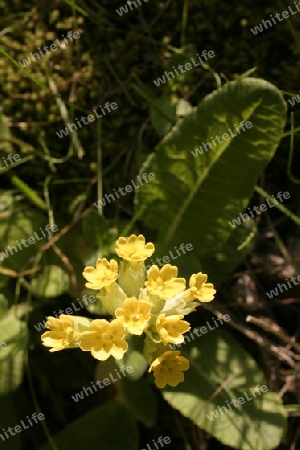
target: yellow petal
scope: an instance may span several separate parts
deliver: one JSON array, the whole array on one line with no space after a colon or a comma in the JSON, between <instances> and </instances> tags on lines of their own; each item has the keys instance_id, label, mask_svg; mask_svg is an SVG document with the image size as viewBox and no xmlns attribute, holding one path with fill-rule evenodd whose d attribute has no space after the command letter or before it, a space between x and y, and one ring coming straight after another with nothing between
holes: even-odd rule
<instances>
[{"instance_id":1,"label":"yellow petal","mask_svg":"<svg viewBox=\"0 0 300 450\"><path fill-rule=\"evenodd\" d=\"M136 335L141 335L146 327L151 317L150 312L152 308L151 304L145 301L138 301L136 298L132 297L128 298L124 301L123 308L119 308L115 310L115 315L117 319L121 320L124 326L129 333Z\"/></svg>"},{"instance_id":2,"label":"yellow petal","mask_svg":"<svg viewBox=\"0 0 300 450\"><path fill-rule=\"evenodd\" d=\"M145 282L148 292L162 299L166 300L174 297L178 294L184 291L186 286L186 282L184 278L176 278L178 273L178 268L169 264L165 264L160 270L155 264L150 268L147 273L147 281Z\"/></svg>"},{"instance_id":3,"label":"yellow petal","mask_svg":"<svg viewBox=\"0 0 300 450\"><path fill-rule=\"evenodd\" d=\"M109 261L106 258L102 259L98 258L96 262L96 268L89 266L85 267L83 273L83 277L89 282L85 285L90 289L99 290L105 287L110 285L115 282L118 277L118 266L117 262L113 259Z\"/></svg>"},{"instance_id":4,"label":"yellow petal","mask_svg":"<svg viewBox=\"0 0 300 450\"><path fill-rule=\"evenodd\" d=\"M145 243L145 239L143 235L135 236L137 235L132 234L129 238L121 237L117 240L116 245L117 246L115 251L118 255L120 257L130 262L138 262L143 261L150 257L154 253L155 249L154 245L151 243Z\"/></svg>"},{"instance_id":5,"label":"yellow petal","mask_svg":"<svg viewBox=\"0 0 300 450\"><path fill-rule=\"evenodd\" d=\"M166 351L152 363L149 369L150 372L153 371L156 385L160 388L164 388L167 384L174 387L184 380L184 376L182 372L189 369L189 362L185 357L181 356L179 351Z\"/></svg>"},{"instance_id":6,"label":"yellow petal","mask_svg":"<svg viewBox=\"0 0 300 450\"><path fill-rule=\"evenodd\" d=\"M64 315L60 315L58 319L50 316L47 321L45 325L50 330L42 334L41 339L44 346L53 348L49 351L58 351L69 347L72 341L77 338L78 334L74 330L75 325L73 320L70 316Z\"/></svg>"}]
</instances>

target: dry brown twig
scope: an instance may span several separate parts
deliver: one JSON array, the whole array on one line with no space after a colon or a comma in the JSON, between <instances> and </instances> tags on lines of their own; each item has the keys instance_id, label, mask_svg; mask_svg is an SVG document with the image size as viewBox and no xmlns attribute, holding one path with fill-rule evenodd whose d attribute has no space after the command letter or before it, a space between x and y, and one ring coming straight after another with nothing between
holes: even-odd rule
<instances>
[{"instance_id":1,"label":"dry brown twig","mask_svg":"<svg viewBox=\"0 0 300 450\"><path fill-rule=\"evenodd\" d=\"M223 314L221 315L229 314L231 320L227 323L232 327L242 333L250 339L254 341L269 352L271 353L281 360L285 361L287 363L292 367L295 368L296 362L300 360L300 356L291 351L285 347L277 346L271 341L258 333L248 328L234 317L231 311L229 311L222 305L217 302L214 302L214 306L207 304L202 304L203 307L211 312L216 315Z\"/></svg>"},{"instance_id":2,"label":"dry brown twig","mask_svg":"<svg viewBox=\"0 0 300 450\"><path fill-rule=\"evenodd\" d=\"M285 331L275 323L269 320L271 319L267 318L262 318L264 319L253 317L255 316L248 315L246 318L246 322L248 322L252 323L273 334L279 338L284 342L294 347L297 352L300 352L300 344L296 343L295 340L285 333Z\"/></svg>"},{"instance_id":3,"label":"dry brown twig","mask_svg":"<svg viewBox=\"0 0 300 450\"><path fill-rule=\"evenodd\" d=\"M41 266L37 266L30 269L22 271L23 272L18 272L14 270L8 268L2 267L0 267L0 273L7 276L14 278L21 278L27 275L30 275L35 273L41 269Z\"/></svg>"},{"instance_id":4,"label":"dry brown twig","mask_svg":"<svg viewBox=\"0 0 300 450\"><path fill-rule=\"evenodd\" d=\"M54 251L61 260L68 270L70 274L70 279L74 289L76 292L78 289L78 285L75 273L74 268L69 259L57 246L55 243L52 247Z\"/></svg>"}]
</instances>

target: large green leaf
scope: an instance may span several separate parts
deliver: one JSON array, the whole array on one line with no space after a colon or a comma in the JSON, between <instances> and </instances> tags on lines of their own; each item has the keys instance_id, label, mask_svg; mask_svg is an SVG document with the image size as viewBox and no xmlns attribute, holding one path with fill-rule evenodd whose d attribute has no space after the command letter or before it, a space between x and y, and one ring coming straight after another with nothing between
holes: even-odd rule
<instances>
[{"instance_id":1,"label":"large green leaf","mask_svg":"<svg viewBox=\"0 0 300 450\"><path fill-rule=\"evenodd\" d=\"M59 449L65 449L72 448L78 450L113 450L138 450L138 427L136 422L129 410L123 406L117 403L107 403L92 410L73 422L54 438L55 443ZM49 450L53 447L46 445L40 450Z\"/></svg>"},{"instance_id":2,"label":"large green leaf","mask_svg":"<svg viewBox=\"0 0 300 450\"><path fill-rule=\"evenodd\" d=\"M136 192L137 214L145 207L143 218L149 227L157 228L159 223L160 236L158 240L163 240L168 247L172 243L191 242L201 250L201 255L215 251L227 241L233 230L229 223L244 210L253 192L253 188L261 172L274 154L280 140L285 122L286 106L281 94L272 84L259 79L245 78L227 84L223 87L207 96L194 111L179 122L157 147L156 153L150 156L140 171L154 172L155 178L151 183L145 184ZM207 146L208 150L194 158L192 153L207 141L211 143L211 149ZM251 122L253 128L234 133L241 121ZM229 129L237 136L231 137ZM221 143L217 142L217 135ZM224 136L225 132L229 137Z\"/></svg>"},{"instance_id":3,"label":"large green leaf","mask_svg":"<svg viewBox=\"0 0 300 450\"><path fill-rule=\"evenodd\" d=\"M184 415L194 421L198 426L214 436L223 443L239 450L268 450L276 448L284 435L286 428L286 413L278 394L270 391L255 394L254 388L258 385L267 385L266 379L253 359L238 343L230 334L210 322L210 326L213 330L207 332L180 348L182 354L190 360L190 369L185 372L185 380L175 388L167 388L163 389L164 398ZM237 407L229 403L240 397L244 398L244 404L235 403ZM218 417L212 418L211 413L218 411ZM217 409L225 406L228 411ZM200 328L200 332L205 331Z\"/></svg>"},{"instance_id":4,"label":"large green leaf","mask_svg":"<svg viewBox=\"0 0 300 450\"><path fill-rule=\"evenodd\" d=\"M244 258L249 251L256 229L255 223L253 219L247 221L240 226L231 234L227 242L215 253L202 258L201 262L204 272L209 274L209 281L213 283L217 288Z\"/></svg>"},{"instance_id":5,"label":"large green leaf","mask_svg":"<svg viewBox=\"0 0 300 450\"><path fill-rule=\"evenodd\" d=\"M0 320L0 394L6 394L12 392L17 389L22 381L23 376L24 360L25 349L26 349L28 338L28 333L26 324L15 317L13 307L7 314L7 315ZM6 346L1 346L2 342L6 344Z\"/></svg>"}]
</instances>

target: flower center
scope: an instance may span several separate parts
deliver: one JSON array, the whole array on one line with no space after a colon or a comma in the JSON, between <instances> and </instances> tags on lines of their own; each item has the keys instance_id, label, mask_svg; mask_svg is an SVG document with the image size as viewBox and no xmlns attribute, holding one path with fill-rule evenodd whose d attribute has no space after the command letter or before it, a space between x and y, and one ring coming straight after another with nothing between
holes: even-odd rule
<instances>
[{"instance_id":1,"label":"flower center","mask_svg":"<svg viewBox=\"0 0 300 450\"><path fill-rule=\"evenodd\" d=\"M106 334L105 339L107 341L113 340L114 336L111 334Z\"/></svg>"}]
</instances>

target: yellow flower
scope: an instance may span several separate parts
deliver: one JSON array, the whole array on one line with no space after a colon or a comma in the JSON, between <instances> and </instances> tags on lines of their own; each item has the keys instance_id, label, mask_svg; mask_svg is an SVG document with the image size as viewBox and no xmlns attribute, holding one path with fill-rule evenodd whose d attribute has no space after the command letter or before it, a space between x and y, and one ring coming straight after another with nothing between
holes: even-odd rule
<instances>
[{"instance_id":1,"label":"yellow flower","mask_svg":"<svg viewBox=\"0 0 300 450\"><path fill-rule=\"evenodd\" d=\"M164 388L167 384L174 387L184 380L184 376L182 372L188 370L190 366L189 362L187 359L180 355L180 351L168 351L164 353L159 357L154 360L149 369L149 372L154 371L155 384L160 388Z\"/></svg>"},{"instance_id":2,"label":"yellow flower","mask_svg":"<svg viewBox=\"0 0 300 450\"><path fill-rule=\"evenodd\" d=\"M135 335L141 335L146 327L151 316L150 312L152 308L151 304L145 301L139 301L134 297L130 297L132 298L128 298L124 301L123 308L117 308L115 312L115 316L121 321L128 332Z\"/></svg>"},{"instance_id":3,"label":"yellow flower","mask_svg":"<svg viewBox=\"0 0 300 450\"><path fill-rule=\"evenodd\" d=\"M124 237L120 237L116 243L117 246L115 251L119 257L121 257L130 263L136 263L144 261L148 258L154 253L155 249L154 245L150 242L146 244L145 239L143 235L135 236L137 235L132 234L128 239Z\"/></svg>"},{"instance_id":4,"label":"yellow flower","mask_svg":"<svg viewBox=\"0 0 300 450\"><path fill-rule=\"evenodd\" d=\"M92 356L97 359L103 361L108 359L111 355L116 359L121 359L128 348L128 345L124 338L125 331L122 322L118 320L113 320L110 322L104 319L97 319L92 321L90 325L91 331L83 332L81 336L80 348L84 351L91 351Z\"/></svg>"},{"instance_id":5,"label":"yellow flower","mask_svg":"<svg viewBox=\"0 0 300 450\"><path fill-rule=\"evenodd\" d=\"M198 274L194 274L190 277L190 281L189 283L190 287L189 291L192 297L196 298L202 302L208 302L212 301L216 292L212 283L206 283L207 279L208 278L206 274L202 274L200 271Z\"/></svg>"},{"instance_id":6,"label":"yellow flower","mask_svg":"<svg viewBox=\"0 0 300 450\"><path fill-rule=\"evenodd\" d=\"M160 314L157 319L156 324L156 329L163 343L166 345L169 343L180 344L184 342L184 337L182 333L189 331L191 325L187 321L181 320L185 316L181 315L173 315L167 316L164 314Z\"/></svg>"},{"instance_id":7,"label":"yellow flower","mask_svg":"<svg viewBox=\"0 0 300 450\"><path fill-rule=\"evenodd\" d=\"M43 345L47 347L52 347L49 352L59 351L69 347L70 343L81 334L74 332L74 322L70 316L62 314L58 319L50 316L45 324L47 328L51 330L43 333L41 337Z\"/></svg>"},{"instance_id":8,"label":"yellow flower","mask_svg":"<svg viewBox=\"0 0 300 450\"><path fill-rule=\"evenodd\" d=\"M184 278L176 278L178 273L178 268L169 264L165 264L160 270L155 264L150 268L147 273L147 277L148 281L145 282L148 292L157 296L162 299L169 299L182 292L185 290L186 282Z\"/></svg>"},{"instance_id":9,"label":"yellow flower","mask_svg":"<svg viewBox=\"0 0 300 450\"><path fill-rule=\"evenodd\" d=\"M89 282L86 283L86 287L91 289L98 290L102 289L102 288L110 285L115 282L118 277L118 264L114 259L110 260L110 262L106 259L100 259L98 258L96 262L96 268L89 266L85 267L83 274L84 278Z\"/></svg>"}]
</instances>

